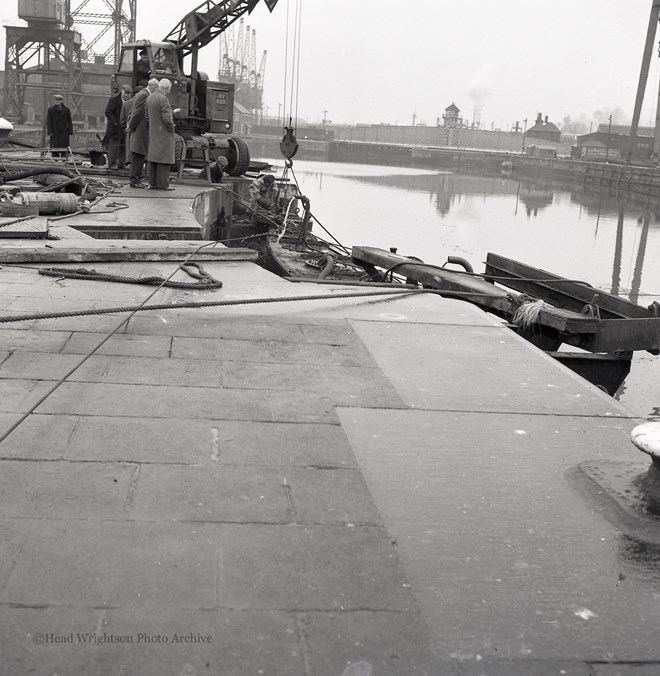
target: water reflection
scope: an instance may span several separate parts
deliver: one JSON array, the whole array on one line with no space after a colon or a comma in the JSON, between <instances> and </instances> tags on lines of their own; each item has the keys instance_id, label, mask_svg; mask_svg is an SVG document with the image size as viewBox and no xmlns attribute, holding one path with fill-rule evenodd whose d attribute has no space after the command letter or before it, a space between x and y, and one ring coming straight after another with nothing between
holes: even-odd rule
<instances>
[{"instance_id":1,"label":"water reflection","mask_svg":"<svg viewBox=\"0 0 660 676\"><path fill-rule=\"evenodd\" d=\"M637 251L637 254L629 298L632 302L637 303L639 298L641 285L642 272L647 243L649 229L651 218L651 214L647 211L644 215L642 221L643 221L642 230Z\"/></svg>"},{"instance_id":2,"label":"water reflection","mask_svg":"<svg viewBox=\"0 0 660 676\"><path fill-rule=\"evenodd\" d=\"M524 191L522 191L522 185L521 183L520 201L524 204L527 216L538 216L539 210L546 208L553 203L554 192L525 186Z\"/></svg>"},{"instance_id":3,"label":"water reflection","mask_svg":"<svg viewBox=\"0 0 660 676\"><path fill-rule=\"evenodd\" d=\"M660 267L652 264L660 258L660 198L624 193L552 178L495 172L452 172L398 167L298 161L295 170L303 192L310 197L313 212L344 245L367 245L386 249L394 245L407 254L416 255L431 263L443 264L449 255L464 257L478 270L490 251L569 278L586 280L597 289L613 293L646 307L660 296ZM660 360L645 353L635 353L635 363L620 399L646 417L656 415L660 405Z\"/></svg>"},{"instance_id":4,"label":"water reflection","mask_svg":"<svg viewBox=\"0 0 660 676\"><path fill-rule=\"evenodd\" d=\"M501 195L515 195L514 216L518 216L519 210L528 218L537 218L542 211L554 205L556 193L568 195L571 203L579 205L581 217L583 210L588 216L595 217L594 240L598 238L601 221L616 217L617 221L613 252L613 259L610 292L616 295L627 294L631 302L644 304L644 298L650 294L641 294L642 276L648 240L649 230L660 223L660 206L641 196L609 194L580 187L562 185L558 182L526 177L513 179L509 172L498 175L479 175L441 172L437 173L428 172L414 173L397 173L370 175L353 175L349 177L362 183L401 190L425 192L434 203L441 220L450 217L469 200L477 197L490 200ZM622 269L624 250L624 233L627 212L630 216L629 221L636 220L641 232L636 233L635 260L629 289L622 289ZM602 280L597 280L605 288Z\"/></svg>"}]
</instances>

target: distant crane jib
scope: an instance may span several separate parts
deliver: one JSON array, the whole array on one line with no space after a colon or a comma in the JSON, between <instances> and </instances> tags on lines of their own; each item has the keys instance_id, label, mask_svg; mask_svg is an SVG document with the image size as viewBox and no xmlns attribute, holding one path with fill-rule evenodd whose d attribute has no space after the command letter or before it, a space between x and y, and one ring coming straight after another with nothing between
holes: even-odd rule
<instances>
[{"instance_id":1,"label":"distant crane jib","mask_svg":"<svg viewBox=\"0 0 660 676\"><path fill-rule=\"evenodd\" d=\"M243 15L252 12L260 0L224 0L218 3L211 0L206 0L202 4L187 14L165 38L165 41L173 43L179 51L183 52L184 56L205 46ZM279 0L264 0L271 13Z\"/></svg>"}]
</instances>

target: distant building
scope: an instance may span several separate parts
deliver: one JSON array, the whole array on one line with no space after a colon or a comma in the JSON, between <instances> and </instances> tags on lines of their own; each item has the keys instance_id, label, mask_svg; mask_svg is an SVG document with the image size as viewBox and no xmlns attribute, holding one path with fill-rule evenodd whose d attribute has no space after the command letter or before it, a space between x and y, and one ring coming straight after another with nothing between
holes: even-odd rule
<instances>
[{"instance_id":1,"label":"distant building","mask_svg":"<svg viewBox=\"0 0 660 676\"><path fill-rule=\"evenodd\" d=\"M612 125L610 130L609 123L600 123L597 130L599 132L615 134L629 135L631 130L631 125ZM653 137L655 132L655 127L650 127L638 126L637 136L642 136Z\"/></svg>"},{"instance_id":2,"label":"distant building","mask_svg":"<svg viewBox=\"0 0 660 676\"><path fill-rule=\"evenodd\" d=\"M460 109L452 102L445 110L445 115L443 115L443 122L445 127L452 128L457 128L463 126L463 120L459 117Z\"/></svg>"},{"instance_id":3,"label":"distant building","mask_svg":"<svg viewBox=\"0 0 660 676\"><path fill-rule=\"evenodd\" d=\"M612 133L608 134L607 129L608 125L600 125L598 131L577 137L576 156L583 159L604 160L606 154L609 160L627 157L630 150L630 127L612 126ZM654 140L653 133L655 129L639 127L635 141L635 145L632 151L632 157L641 160L648 160L653 152ZM599 157L601 144L606 151ZM606 128L603 132L600 127ZM624 133L618 131L623 129Z\"/></svg>"},{"instance_id":4,"label":"distant building","mask_svg":"<svg viewBox=\"0 0 660 676\"><path fill-rule=\"evenodd\" d=\"M534 126L527 130L526 136L531 139L533 138L558 143L560 142L561 133L558 127L554 124L548 121L548 116L546 115L544 120L541 112L538 115Z\"/></svg>"},{"instance_id":5,"label":"distant building","mask_svg":"<svg viewBox=\"0 0 660 676\"><path fill-rule=\"evenodd\" d=\"M531 144L526 146L525 153L529 156L533 157L550 158L557 158L557 147L553 145Z\"/></svg>"},{"instance_id":6,"label":"distant building","mask_svg":"<svg viewBox=\"0 0 660 676\"><path fill-rule=\"evenodd\" d=\"M577 147L578 152L575 158L587 161L604 161L605 159L612 160L621 158L621 151L617 148L608 148L606 144L596 139L588 139Z\"/></svg>"}]
</instances>

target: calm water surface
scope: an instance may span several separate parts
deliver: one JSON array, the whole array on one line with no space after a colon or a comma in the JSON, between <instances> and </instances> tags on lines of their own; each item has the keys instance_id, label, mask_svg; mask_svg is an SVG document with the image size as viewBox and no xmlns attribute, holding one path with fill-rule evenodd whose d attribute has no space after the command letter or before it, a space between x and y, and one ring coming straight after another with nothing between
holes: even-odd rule
<instances>
[{"instance_id":1,"label":"calm water surface","mask_svg":"<svg viewBox=\"0 0 660 676\"><path fill-rule=\"evenodd\" d=\"M310 199L313 213L345 246L367 245L385 248L396 246L401 254L417 256L430 263L442 264L450 254L469 259L476 271L482 271L487 252L498 253L569 278L582 279L603 290L614 293L645 306L660 298L660 206L648 204L643 198L619 197L584 191L583 187L554 187L550 182L513 176L481 176L393 167L302 161L295 161L294 170L303 191ZM660 419L660 357L636 352L632 370L616 397L642 417ZM274 161L277 172L282 172L282 161Z\"/></svg>"}]
</instances>

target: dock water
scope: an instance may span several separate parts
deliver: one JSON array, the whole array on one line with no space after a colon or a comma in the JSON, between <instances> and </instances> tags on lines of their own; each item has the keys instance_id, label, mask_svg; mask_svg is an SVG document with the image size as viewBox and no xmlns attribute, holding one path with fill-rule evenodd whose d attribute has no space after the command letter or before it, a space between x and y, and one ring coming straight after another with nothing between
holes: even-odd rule
<instances>
[{"instance_id":1,"label":"dock water","mask_svg":"<svg viewBox=\"0 0 660 676\"><path fill-rule=\"evenodd\" d=\"M655 673L658 664L657 629L660 624L658 546L631 537L580 489L579 466L585 463L639 463L628 437L637 416L518 337L497 320L466 303L430 295L339 299L347 286L291 284L257 267L251 251L205 249L202 265L224 285L217 291L162 289L151 303L282 298L278 303L138 312L0 444L0 674L183 674L341 676L345 674L491 676L565 674L606 676ZM133 243L88 238L83 243L8 240L0 249L0 315L138 305L154 287L39 276L39 266L86 267L123 276L168 275L201 241ZM0 324L0 436L114 329L125 315L98 315ZM163 222L182 223L190 187L181 186L149 207ZM37 249L43 262L21 262L20 253ZM320 300L287 302L286 297L319 294Z\"/></svg>"}]
</instances>

